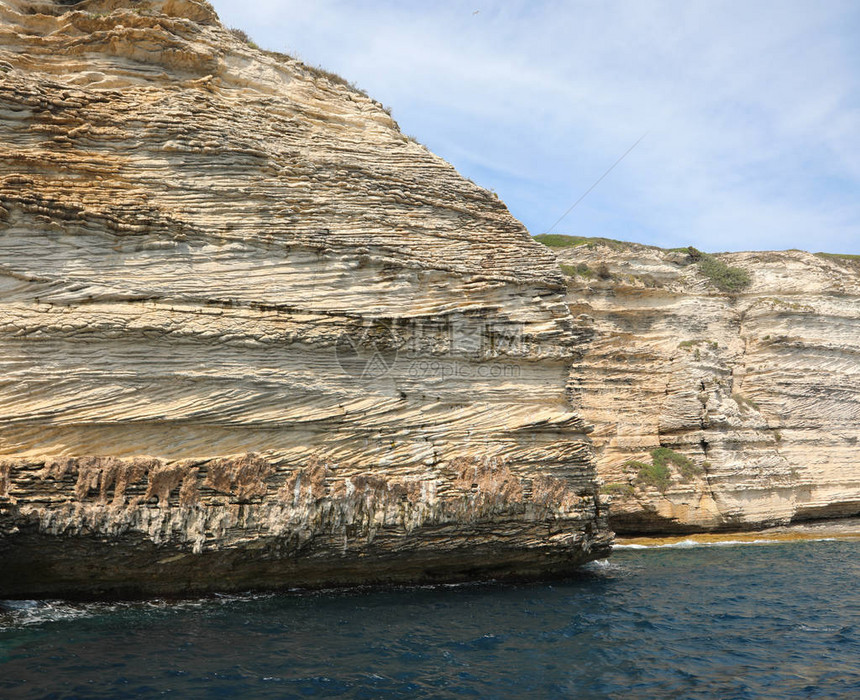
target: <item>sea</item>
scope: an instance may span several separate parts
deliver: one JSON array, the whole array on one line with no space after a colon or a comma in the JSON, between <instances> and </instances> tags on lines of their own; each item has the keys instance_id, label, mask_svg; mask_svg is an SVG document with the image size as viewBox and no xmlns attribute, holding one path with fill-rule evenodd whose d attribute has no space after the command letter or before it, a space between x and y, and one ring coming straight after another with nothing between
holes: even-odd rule
<instances>
[{"instance_id":1,"label":"sea","mask_svg":"<svg viewBox=\"0 0 860 700\"><path fill-rule=\"evenodd\" d=\"M860 698L860 540L825 539L816 541L700 542L685 540L663 544L618 546L609 560L594 562L568 579L516 585L498 583L218 596L190 600L96 603L54 601L0 601L0 698L461 698Z\"/></svg>"}]
</instances>

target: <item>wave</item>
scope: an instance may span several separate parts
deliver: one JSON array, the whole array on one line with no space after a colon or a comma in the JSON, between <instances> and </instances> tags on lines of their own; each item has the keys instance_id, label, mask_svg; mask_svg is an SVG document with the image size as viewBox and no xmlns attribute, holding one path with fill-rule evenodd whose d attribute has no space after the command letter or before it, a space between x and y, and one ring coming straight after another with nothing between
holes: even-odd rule
<instances>
[{"instance_id":1,"label":"wave","mask_svg":"<svg viewBox=\"0 0 860 700\"><path fill-rule=\"evenodd\" d=\"M158 599L140 601L79 603L62 600L0 600L0 631L93 617L128 610L159 612L189 610L206 606L220 605L257 600L274 595L269 593L240 593L238 594L216 594L202 598L174 600Z\"/></svg>"},{"instance_id":2,"label":"wave","mask_svg":"<svg viewBox=\"0 0 860 700\"><path fill-rule=\"evenodd\" d=\"M609 559L602 559L589 562L582 567L583 570L594 572L617 571L626 569L625 566Z\"/></svg>"}]
</instances>

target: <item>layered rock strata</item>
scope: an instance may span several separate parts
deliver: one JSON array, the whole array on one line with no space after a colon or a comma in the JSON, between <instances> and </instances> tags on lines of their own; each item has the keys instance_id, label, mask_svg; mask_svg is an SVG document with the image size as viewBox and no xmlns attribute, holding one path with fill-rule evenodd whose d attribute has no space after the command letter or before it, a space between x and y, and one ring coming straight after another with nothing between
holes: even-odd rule
<instances>
[{"instance_id":1,"label":"layered rock strata","mask_svg":"<svg viewBox=\"0 0 860 700\"><path fill-rule=\"evenodd\" d=\"M122 595L286 586L440 580L553 573L606 554L609 540L585 423L570 407L565 385L581 342L565 302L565 285L552 254L534 242L495 196L459 176L451 166L402 134L381 105L337 79L281 55L261 52L222 27L209 4L193 0L49 2L1 0L0 5L0 543L0 595Z\"/></svg>"},{"instance_id":2,"label":"layered rock strata","mask_svg":"<svg viewBox=\"0 0 860 700\"><path fill-rule=\"evenodd\" d=\"M575 407L596 428L592 435L605 492L612 495L611 524L617 532L636 533L745 529L810 519L858 515L860 506L860 260L846 256L815 255L798 251L712 255L710 271L696 251L669 251L646 246L594 239L556 249L569 283L568 304L585 339L582 359L571 368L570 385ZM722 291L723 276L738 273L749 280L732 291Z\"/></svg>"}]
</instances>

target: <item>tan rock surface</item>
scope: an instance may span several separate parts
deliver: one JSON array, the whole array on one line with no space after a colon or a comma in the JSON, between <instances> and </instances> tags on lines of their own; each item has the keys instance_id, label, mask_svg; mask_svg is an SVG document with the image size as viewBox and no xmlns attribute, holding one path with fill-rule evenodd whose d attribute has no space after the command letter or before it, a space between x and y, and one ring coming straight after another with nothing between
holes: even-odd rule
<instances>
[{"instance_id":1,"label":"tan rock surface","mask_svg":"<svg viewBox=\"0 0 860 700\"><path fill-rule=\"evenodd\" d=\"M572 411L564 390L576 344L554 256L535 243L496 197L459 176L451 166L405 136L378 102L287 57L256 51L224 29L207 3L192 0L53 2L1 0L0 10L0 410L0 595L172 592L257 586L451 579L553 572L606 553L608 541L584 422Z\"/></svg>"},{"instance_id":2,"label":"tan rock surface","mask_svg":"<svg viewBox=\"0 0 860 700\"><path fill-rule=\"evenodd\" d=\"M605 492L613 493L610 524L619 532L674 532L767 526L797 520L855 515L860 512L860 260L792 251L773 253L740 253L715 256L721 262L748 272L750 285L734 294L721 291L687 252L594 240L584 245L555 249L569 275L569 304L583 341L583 360L572 367L570 384L575 406L596 429L592 435ZM639 477L641 465L653 465L652 451L662 446L688 458L693 463L687 470L669 462L669 487Z\"/></svg>"}]
</instances>

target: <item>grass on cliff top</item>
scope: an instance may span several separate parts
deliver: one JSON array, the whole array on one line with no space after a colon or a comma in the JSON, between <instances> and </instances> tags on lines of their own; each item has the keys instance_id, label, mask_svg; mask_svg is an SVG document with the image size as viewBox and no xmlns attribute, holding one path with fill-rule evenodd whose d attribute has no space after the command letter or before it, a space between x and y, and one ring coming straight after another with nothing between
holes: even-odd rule
<instances>
[{"instance_id":1,"label":"grass on cliff top","mask_svg":"<svg viewBox=\"0 0 860 700\"><path fill-rule=\"evenodd\" d=\"M635 244L633 244L617 240L599 237L592 237L572 236L561 234L540 234L532 237L537 241L548 247L555 248L585 247L593 248L599 245L603 245L609 247L614 250L624 250Z\"/></svg>"},{"instance_id":2,"label":"grass on cliff top","mask_svg":"<svg viewBox=\"0 0 860 700\"><path fill-rule=\"evenodd\" d=\"M250 47L254 49L261 50L258 44L255 43L245 31L238 28L229 28L229 32L236 38L244 43Z\"/></svg>"},{"instance_id":3,"label":"grass on cliff top","mask_svg":"<svg viewBox=\"0 0 860 700\"><path fill-rule=\"evenodd\" d=\"M662 248L653 245L600 237L573 236L561 234L541 234L533 236L533 239L551 248L567 248L580 247L593 248L599 245L603 245L617 251L623 251L635 246L671 252L688 254L706 276L723 291L730 292L741 290L750 284L749 274L743 269L726 265L711 254L705 253L691 246L672 248ZM860 255L819 252L814 254L819 257L860 264ZM797 249L791 249L787 252L804 252Z\"/></svg>"},{"instance_id":4,"label":"grass on cliff top","mask_svg":"<svg viewBox=\"0 0 860 700\"><path fill-rule=\"evenodd\" d=\"M751 282L750 274L741 268L729 266L712 255L700 251L691 246L686 249L691 259L697 266L702 274L706 277L719 289L724 292L738 292L749 286Z\"/></svg>"},{"instance_id":5,"label":"grass on cliff top","mask_svg":"<svg viewBox=\"0 0 860 700\"><path fill-rule=\"evenodd\" d=\"M262 49L245 31L238 28L230 28L229 32L235 37L250 47L278 60L282 61L287 60L296 61L311 75L318 78L324 78L335 84L341 85L368 98L368 93L353 82L349 81L338 74L321 67L322 66L314 66L302 61L299 57L279 52ZM390 115L390 109L386 107L386 112Z\"/></svg>"},{"instance_id":6,"label":"grass on cliff top","mask_svg":"<svg viewBox=\"0 0 860 700\"><path fill-rule=\"evenodd\" d=\"M841 262L860 263L860 255L817 252L815 255L822 258L835 260Z\"/></svg>"}]
</instances>

